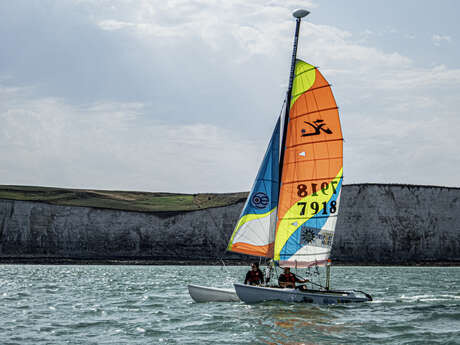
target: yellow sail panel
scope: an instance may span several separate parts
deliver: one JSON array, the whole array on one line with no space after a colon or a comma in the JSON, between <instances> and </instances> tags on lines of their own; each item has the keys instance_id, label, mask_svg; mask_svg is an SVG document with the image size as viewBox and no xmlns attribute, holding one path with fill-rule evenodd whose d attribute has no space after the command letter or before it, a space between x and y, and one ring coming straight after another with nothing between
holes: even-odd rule
<instances>
[{"instance_id":1,"label":"yellow sail panel","mask_svg":"<svg viewBox=\"0 0 460 345\"><path fill-rule=\"evenodd\" d=\"M343 167L343 140L337 106L329 84L317 69L303 61L297 60L285 143L278 211L274 255L274 260L279 260L281 265L303 267L325 263L329 256L335 229L335 225L339 207L339 198L342 185Z\"/></svg>"},{"instance_id":2,"label":"yellow sail panel","mask_svg":"<svg viewBox=\"0 0 460 345\"><path fill-rule=\"evenodd\" d=\"M313 66L301 60L296 60L296 68L295 72L296 74L295 78L293 82L291 102L290 107L294 104L298 97L303 94L306 90L310 89L313 84L314 84L316 75L316 68Z\"/></svg>"},{"instance_id":3,"label":"yellow sail panel","mask_svg":"<svg viewBox=\"0 0 460 345\"><path fill-rule=\"evenodd\" d=\"M250 255L270 257L273 253L274 237L270 229L274 229L276 222L276 208L266 213L258 215L252 214L246 215L240 219L240 221L236 227L229 243L228 250Z\"/></svg>"},{"instance_id":4,"label":"yellow sail panel","mask_svg":"<svg viewBox=\"0 0 460 345\"><path fill-rule=\"evenodd\" d=\"M325 264L329 256L335 229L336 220L339 207L339 202L342 183L342 169L339 173L329 184L327 188L307 196L294 203L278 223L275 244L275 260L279 260L281 266L305 267ZM290 191L295 194L295 189Z\"/></svg>"}]
</instances>

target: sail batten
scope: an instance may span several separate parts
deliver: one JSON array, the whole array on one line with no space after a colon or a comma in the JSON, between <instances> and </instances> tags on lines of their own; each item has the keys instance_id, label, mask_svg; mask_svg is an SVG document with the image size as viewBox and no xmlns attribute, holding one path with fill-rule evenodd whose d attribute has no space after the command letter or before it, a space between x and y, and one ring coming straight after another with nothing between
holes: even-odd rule
<instances>
[{"instance_id":1,"label":"sail batten","mask_svg":"<svg viewBox=\"0 0 460 345\"><path fill-rule=\"evenodd\" d=\"M287 149L292 148L298 147L300 146L316 144L329 142L338 141L343 141L343 138L336 138L338 139L333 139L321 141L318 141L314 143L308 143L296 144L288 146L286 146Z\"/></svg>"},{"instance_id":2,"label":"sail batten","mask_svg":"<svg viewBox=\"0 0 460 345\"><path fill-rule=\"evenodd\" d=\"M337 106L333 107L324 109L311 111L306 113L300 114L290 119L292 120L302 116L313 114L324 111L332 110L336 110L339 108Z\"/></svg>"}]
</instances>

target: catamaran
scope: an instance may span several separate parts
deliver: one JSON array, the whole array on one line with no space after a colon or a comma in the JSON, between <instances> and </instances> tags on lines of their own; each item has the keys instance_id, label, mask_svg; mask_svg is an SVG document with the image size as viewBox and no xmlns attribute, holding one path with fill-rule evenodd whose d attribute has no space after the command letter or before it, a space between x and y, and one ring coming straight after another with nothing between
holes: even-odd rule
<instances>
[{"instance_id":1,"label":"catamaran","mask_svg":"<svg viewBox=\"0 0 460 345\"><path fill-rule=\"evenodd\" d=\"M229 251L272 259L276 265L298 269L326 266L326 284L319 289L297 288L281 288L277 286L254 286L234 283L236 293L241 300L247 303L253 303L272 300L326 304L371 301L372 297L368 294L360 291L339 291L330 289L330 256L338 214L343 180L343 139L338 110L330 85L316 67L296 57L301 19L310 13L306 10L300 9L293 12L296 21L296 25L289 83L286 97L284 117L277 121L263 161L255 181L228 245Z\"/></svg>"},{"instance_id":2,"label":"catamaran","mask_svg":"<svg viewBox=\"0 0 460 345\"><path fill-rule=\"evenodd\" d=\"M357 290L346 291L330 289L330 256L339 209L343 178L343 139L338 110L330 85L316 67L296 58L301 19L310 13L306 10L300 9L293 12L296 24L289 82L284 108L285 114L277 119L271 138L257 176L229 242L227 250L268 259L272 263L268 267L268 277L274 274L275 266L303 269L326 267L326 285L311 283L311 290L306 285L299 288L283 288L269 283L262 286L234 284L235 291L193 285L189 285L189 293L195 301L232 301L240 299L247 303L277 300L288 302L327 304L371 301L372 297L368 294Z\"/></svg>"}]
</instances>

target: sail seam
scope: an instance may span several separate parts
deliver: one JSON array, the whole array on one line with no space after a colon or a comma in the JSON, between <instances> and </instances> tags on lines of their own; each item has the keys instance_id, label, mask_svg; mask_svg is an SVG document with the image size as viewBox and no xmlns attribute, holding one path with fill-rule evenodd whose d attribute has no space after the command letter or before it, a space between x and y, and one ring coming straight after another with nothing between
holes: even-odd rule
<instances>
[{"instance_id":1,"label":"sail seam","mask_svg":"<svg viewBox=\"0 0 460 345\"><path fill-rule=\"evenodd\" d=\"M314 66L312 68L305 70L304 70L301 72L295 75L295 77L297 77L305 73L309 72L313 70L315 70L318 68ZM297 61L299 61L298 59Z\"/></svg>"},{"instance_id":2,"label":"sail seam","mask_svg":"<svg viewBox=\"0 0 460 345\"><path fill-rule=\"evenodd\" d=\"M304 92L307 93L323 88L327 87L331 87L331 84L328 83L328 84L323 85L315 87L316 88L311 88Z\"/></svg>"},{"instance_id":3,"label":"sail seam","mask_svg":"<svg viewBox=\"0 0 460 345\"><path fill-rule=\"evenodd\" d=\"M319 86L314 88L311 88L306 91L305 91L292 95L292 98L296 98L299 95L305 94L322 88L328 87L332 86L330 84L326 84L326 85Z\"/></svg>"},{"instance_id":4,"label":"sail seam","mask_svg":"<svg viewBox=\"0 0 460 345\"><path fill-rule=\"evenodd\" d=\"M308 115L324 111L334 110L338 110L338 109L337 105L336 107L326 108L313 111L304 113L294 117L291 117L291 120L297 119L297 118Z\"/></svg>"},{"instance_id":5,"label":"sail seam","mask_svg":"<svg viewBox=\"0 0 460 345\"><path fill-rule=\"evenodd\" d=\"M326 218L333 217L337 217L337 215L330 214L326 215L319 215L319 212L323 211L321 210L316 214L314 215L316 219L321 218ZM302 219L306 219L309 217L303 217L305 218L299 217L283 217L283 220L295 220ZM313 225L312 228L315 228Z\"/></svg>"},{"instance_id":6,"label":"sail seam","mask_svg":"<svg viewBox=\"0 0 460 345\"><path fill-rule=\"evenodd\" d=\"M311 179L297 180L286 182L283 181L283 185L287 184L291 184L296 183L308 181L316 181L333 180L337 178L335 177L322 177L324 178ZM342 176L341 177L342 179Z\"/></svg>"},{"instance_id":7,"label":"sail seam","mask_svg":"<svg viewBox=\"0 0 460 345\"><path fill-rule=\"evenodd\" d=\"M342 159L342 157L329 157L325 158L318 158L306 160L299 161L287 162L284 164L293 164L305 162L311 162L327 160Z\"/></svg>"},{"instance_id":8,"label":"sail seam","mask_svg":"<svg viewBox=\"0 0 460 345\"><path fill-rule=\"evenodd\" d=\"M332 251L329 249L323 252L313 253L298 253L297 252L291 253L286 253L287 255L292 254L293 254L297 253L298 257L299 256L309 256L325 254L328 254ZM313 246L309 244L308 246L310 247L314 247L324 249L324 247L318 246Z\"/></svg>"},{"instance_id":9,"label":"sail seam","mask_svg":"<svg viewBox=\"0 0 460 345\"><path fill-rule=\"evenodd\" d=\"M338 141L343 141L343 138L338 138L336 139L331 139L323 140L312 142L308 142L296 144L297 145L286 146L286 149L288 149L304 145L309 145L313 144L329 142Z\"/></svg>"},{"instance_id":10,"label":"sail seam","mask_svg":"<svg viewBox=\"0 0 460 345\"><path fill-rule=\"evenodd\" d=\"M311 253L296 253L298 252L290 253L285 253L284 255L292 255L296 254L296 256L314 256L328 254L330 253L330 250L329 250L325 252ZM309 245L312 247L320 248L324 248L325 247L317 246L313 246Z\"/></svg>"}]
</instances>

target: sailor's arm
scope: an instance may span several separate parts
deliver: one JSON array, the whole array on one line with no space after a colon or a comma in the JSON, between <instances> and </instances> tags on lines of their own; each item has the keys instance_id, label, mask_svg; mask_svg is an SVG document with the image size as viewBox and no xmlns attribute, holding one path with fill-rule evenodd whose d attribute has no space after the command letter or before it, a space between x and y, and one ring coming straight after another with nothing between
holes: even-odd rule
<instances>
[{"instance_id":1,"label":"sailor's arm","mask_svg":"<svg viewBox=\"0 0 460 345\"><path fill-rule=\"evenodd\" d=\"M244 283L246 285L250 279L250 272L251 271L247 272Z\"/></svg>"}]
</instances>

